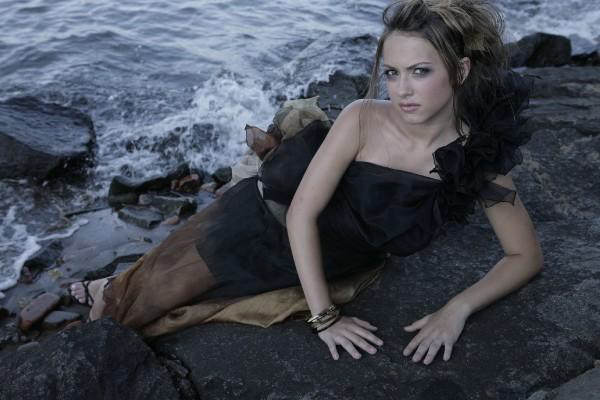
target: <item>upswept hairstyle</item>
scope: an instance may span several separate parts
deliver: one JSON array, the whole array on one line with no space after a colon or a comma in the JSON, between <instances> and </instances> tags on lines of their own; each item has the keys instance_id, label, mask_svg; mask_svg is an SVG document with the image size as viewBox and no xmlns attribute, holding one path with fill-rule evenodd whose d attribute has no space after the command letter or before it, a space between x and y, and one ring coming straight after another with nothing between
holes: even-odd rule
<instances>
[{"instance_id":1,"label":"upswept hairstyle","mask_svg":"<svg viewBox=\"0 0 600 400\"><path fill-rule=\"evenodd\" d=\"M378 95L381 76L380 67L384 43L390 34L396 31L415 33L430 42L437 51L444 63L450 77L450 82L454 92L454 107L455 122L459 135L464 136L463 122L470 124L466 108L467 104L479 104L484 99L480 91L486 86L501 85L503 73L508 69L508 54L503 44L504 21L501 12L487 0L401 0L387 6L383 13L384 30L379 39L367 92L364 99L375 99ZM471 61L470 73L462 84L463 77L459 62L462 57L468 57Z\"/></svg>"}]
</instances>

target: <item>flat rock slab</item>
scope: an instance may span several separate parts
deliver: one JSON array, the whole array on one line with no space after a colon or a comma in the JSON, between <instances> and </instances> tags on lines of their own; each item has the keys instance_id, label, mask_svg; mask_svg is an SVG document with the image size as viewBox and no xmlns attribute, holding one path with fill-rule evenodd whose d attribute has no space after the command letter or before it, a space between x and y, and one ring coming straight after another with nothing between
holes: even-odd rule
<instances>
[{"instance_id":1,"label":"flat rock slab","mask_svg":"<svg viewBox=\"0 0 600 400\"><path fill-rule=\"evenodd\" d=\"M179 399L178 394L165 367L161 365L151 350L136 333L115 323L108 318L88 324L84 324L67 329L49 338L39 346L31 346L18 351L3 353L0 357L0 374L2 381L0 388L0 398L26 400L69 399L141 399L150 400Z\"/></svg>"},{"instance_id":2,"label":"flat rock slab","mask_svg":"<svg viewBox=\"0 0 600 400\"><path fill-rule=\"evenodd\" d=\"M95 134L91 118L77 110L68 108L55 104L45 103L33 97L11 99L0 104L0 178L15 178L27 176L42 179L46 177L57 168L66 163L72 163L84 159L91 150L95 140Z\"/></svg>"},{"instance_id":3,"label":"flat rock slab","mask_svg":"<svg viewBox=\"0 0 600 400\"><path fill-rule=\"evenodd\" d=\"M545 270L527 286L470 317L448 363L443 361L440 352L429 366L411 361L401 353L415 334L406 332L401 328L440 308L450 298L481 278L503 256L489 225L473 225L441 240L419 254L404 258L394 257L379 279L353 302L344 307L344 313L365 319L379 328L376 334L386 342L375 355L364 354L360 360L355 360L340 347L340 360L332 360L326 345L311 332L303 321L287 321L266 329L235 324L214 323L198 326L160 338L151 345L160 353L176 355L190 371L190 376L202 400L261 398L293 399L298 398L338 399L468 400L499 399L520 400L543 388L552 389L591 367L600 354L600 339L597 328L600 324L600 273L597 268L600 252L596 245L600 236L600 218L591 221L545 222L537 226L545 253Z\"/></svg>"},{"instance_id":4,"label":"flat rock slab","mask_svg":"<svg viewBox=\"0 0 600 400\"><path fill-rule=\"evenodd\" d=\"M81 318L81 315L77 313L65 311L53 311L47 315L44 319L42 323L42 329L54 329L59 328L69 323L77 320Z\"/></svg>"},{"instance_id":5,"label":"flat rock slab","mask_svg":"<svg viewBox=\"0 0 600 400\"><path fill-rule=\"evenodd\" d=\"M600 400L600 368L594 368L577 377L563 385L559 388L555 390L540 396L538 396L537 400Z\"/></svg>"},{"instance_id":6,"label":"flat rock slab","mask_svg":"<svg viewBox=\"0 0 600 400\"><path fill-rule=\"evenodd\" d=\"M43 293L43 294L35 298L25 307L21 310L19 326L21 330L26 331L30 329L33 324L40 320L53 309L57 306L60 301L60 297L58 295L51 293Z\"/></svg>"}]
</instances>

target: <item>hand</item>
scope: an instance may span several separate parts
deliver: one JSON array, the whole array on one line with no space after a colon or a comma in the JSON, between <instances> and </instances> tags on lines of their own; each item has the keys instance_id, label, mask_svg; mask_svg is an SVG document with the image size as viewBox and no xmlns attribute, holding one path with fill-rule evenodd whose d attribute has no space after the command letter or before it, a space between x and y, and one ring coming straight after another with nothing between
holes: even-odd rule
<instances>
[{"instance_id":1,"label":"hand","mask_svg":"<svg viewBox=\"0 0 600 400\"><path fill-rule=\"evenodd\" d=\"M439 349L444 345L444 353L443 358L446 362L450 359L454 343L457 341L464 327L468 314L449 307L445 307L434 313L429 314L407 326L403 328L409 332L420 330L403 351L403 356L409 356L415 348L417 349L412 359L415 362L419 362L426 353L423 363L427 365L433 361Z\"/></svg>"},{"instance_id":2,"label":"hand","mask_svg":"<svg viewBox=\"0 0 600 400\"><path fill-rule=\"evenodd\" d=\"M318 333L318 336L327 344L334 360L340 359L337 349L338 344L341 346L356 359L360 359L361 355L355 347L355 345L361 348L365 351L371 354L375 354L378 349L367 342L367 340L379 346L383 345L383 341L370 332L378 329L366 321L353 317L342 316L339 320L325 330Z\"/></svg>"}]
</instances>

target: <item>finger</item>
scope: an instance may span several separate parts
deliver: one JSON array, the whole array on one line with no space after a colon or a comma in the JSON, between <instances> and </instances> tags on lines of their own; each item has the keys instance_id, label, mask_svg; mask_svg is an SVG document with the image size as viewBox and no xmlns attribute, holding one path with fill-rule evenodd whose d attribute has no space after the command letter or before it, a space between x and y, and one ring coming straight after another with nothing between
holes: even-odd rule
<instances>
[{"instance_id":1,"label":"finger","mask_svg":"<svg viewBox=\"0 0 600 400\"><path fill-rule=\"evenodd\" d=\"M425 354L428 348L429 348L430 342L428 341L422 341L419 345L413 356L412 361L417 362L419 362Z\"/></svg>"},{"instance_id":2,"label":"finger","mask_svg":"<svg viewBox=\"0 0 600 400\"><path fill-rule=\"evenodd\" d=\"M327 340L326 343L334 360L338 360L339 359L339 355L338 353L336 344L331 340Z\"/></svg>"},{"instance_id":3,"label":"finger","mask_svg":"<svg viewBox=\"0 0 600 400\"><path fill-rule=\"evenodd\" d=\"M424 364L429 365L435 358L435 357L439 350L442 344L442 342L438 340L434 340L431 344L424 360Z\"/></svg>"},{"instance_id":4,"label":"finger","mask_svg":"<svg viewBox=\"0 0 600 400\"><path fill-rule=\"evenodd\" d=\"M410 355L421 342L423 338L424 337L423 332L421 332L415 336L409 343L405 348L403 351L403 355L407 356Z\"/></svg>"},{"instance_id":5,"label":"finger","mask_svg":"<svg viewBox=\"0 0 600 400\"><path fill-rule=\"evenodd\" d=\"M360 319L356 317L352 317L353 320L358 324L368 329L375 330L379 329L378 328L366 321Z\"/></svg>"},{"instance_id":6,"label":"finger","mask_svg":"<svg viewBox=\"0 0 600 400\"><path fill-rule=\"evenodd\" d=\"M358 352L354 346L347 338L343 337L340 337L336 340L338 340L338 344L342 345L342 346L353 358L357 359L361 358L361 354Z\"/></svg>"},{"instance_id":7,"label":"finger","mask_svg":"<svg viewBox=\"0 0 600 400\"><path fill-rule=\"evenodd\" d=\"M377 349L364 340L362 337L352 332L348 331L347 333L346 331L346 336L356 345L360 348L367 352L371 354L375 354L377 350Z\"/></svg>"},{"instance_id":8,"label":"finger","mask_svg":"<svg viewBox=\"0 0 600 400\"><path fill-rule=\"evenodd\" d=\"M426 324L429 318L429 316L426 316L416 321L409 325L404 327L404 329L410 332L420 329Z\"/></svg>"},{"instance_id":9,"label":"finger","mask_svg":"<svg viewBox=\"0 0 600 400\"><path fill-rule=\"evenodd\" d=\"M383 345L383 340L382 340L370 332L365 330L358 326L350 326L349 329L353 332L370 341L375 344L380 346Z\"/></svg>"},{"instance_id":10,"label":"finger","mask_svg":"<svg viewBox=\"0 0 600 400\"><path fill-rule=\"evenodd\" d=\"M446 362L447 361L450 359L452 353L453 347L453 345L448 343L445 344L445 349L443 358Z\"/></svg>"}]
</instances>

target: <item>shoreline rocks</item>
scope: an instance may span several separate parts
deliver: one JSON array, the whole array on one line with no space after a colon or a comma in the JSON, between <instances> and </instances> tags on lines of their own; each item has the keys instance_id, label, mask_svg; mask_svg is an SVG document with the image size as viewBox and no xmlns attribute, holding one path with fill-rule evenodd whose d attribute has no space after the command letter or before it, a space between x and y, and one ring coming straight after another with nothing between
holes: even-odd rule
<instances>
[{"instance_id":1,"label":"shoreline rocks","mask_svg":"<svg viewBox=\"0 0 600 400\"><path fill-rule=\"evenodd\" d=\"M93 148L95 144L95 133L92 121L88 116L77 110L50 103L45 103L33 97L12 98L5 102L0 103L0 179L11 178L31 177L39 181L55 176L66 170L73 170L91 161Z\"/></svg>"}]
</instances>

